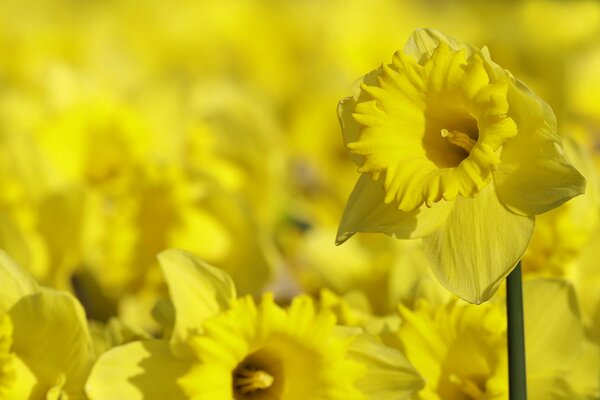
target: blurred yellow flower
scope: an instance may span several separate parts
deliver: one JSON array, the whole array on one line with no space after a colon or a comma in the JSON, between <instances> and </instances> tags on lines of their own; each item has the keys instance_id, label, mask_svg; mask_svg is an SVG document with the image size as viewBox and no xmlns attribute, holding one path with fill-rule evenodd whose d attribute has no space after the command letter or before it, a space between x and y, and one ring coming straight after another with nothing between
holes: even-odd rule
<instances>
[{"instance_id":1,"label":"blurred yellow flower","mask_svg":"<svg viewBox=\"0 0 600 400\"><path fill-rule=\"evenodd\" d=\"M7 400L40 399L56 400L67 399L84 400L83 388L93 362L92 343L83 309L76 299L68 293L38 287L35 281L0 251L0 281L6 289L0 295L0 397Z\"/></svg>"},{"instance_id":2,"label":"blurred yellow flower","mask_svg":"<svg viewBox=\"0 0 600 400\"><path fill-rule=\"evenodd\" d=\"M335 320L333 314L322 312L316 313L312 301L305 297L296 297L287 311L276 305L271 296L265 296L257 306L251 298L245 297L233 302L229 310L205 322L203 335L190 338L189 344L198 360L190 372L180 380L186 393L193 399L201 399L206 396L216 400L229 400L232 396L238 400L258 398L277 398L294 400L311 399L363 399L367 398L355 386L357 379L365 374L364 366L347 358L348 344L333 335Z\"/></svg>"},{"instance_id":3,"label":"blurred yellow flower","mask_svg":"<svg viewBox=\"0 0 600 400\"><path fill-rule=\"evenodd\" d=\"M326 310L317 310L312 300L304 296L296 297L287 310L275 304L271 295L266 294L258 305L250 297L236 298L235 287L227 274L203 262L191 254L177 250L167 250L159 256L163 272L169 286L174 313L172 320L170 343L164 340L148 340L117 347L102 355L92 371L86 390L90 399L203 399L294 399L320 400L349 399L390 400L409 397L422 387L422 381L399 351L386 347L360 329L337 326L334 314Z\"/></svg>"},{"instance_id":4,"label":"blurred yellow flower","mask_svg":"<svg viewBox=\"0 0 600 400\"><path fill-rule=\"evenodd\" d=\"M489 399L508 399L508 371L506 349L506 324L503 301L476 306L455 301L443 306L433 307L423 301L413 310L400 306L401 324L394 339L399 339L399 346L426 381L426 386L418 395L417 399L428 400ZM526 339L528 383L528 394L530 399L562 399L566 400L590 398L598 392L597 367L586 370L585 365L593 365L599 347L583 340L583 329L573 288L564 281L547 279L526 282L524 286ZM586 355L583 350L591 352L592 358Z\"/></svg>"},{"instance_id":5,"label":"blurred yellow flower","mask_svg":"<svg viewBox=\"0 0 600 400\"><path fill-rule=\"evenodd\" d=\"M401 325L398 334L402 350L424 377L427 383L426 388L418 394L423 399L439 399L450 400L467 398L472 399L506 397L508 368L505 349L506 337L506 324L501 310L493 305L487 304L476 307L453 301L444 306L433 307L425 301L418 303L414 311L402 306L400 308Z\"/></svg>"},{"instance_id":6,"label":"blurred yellow flower","mask_svg":"<svg viewBox=\"0 0 600 400\"><path fill-rule=\"evenodd\" d=\"M523 254L532 235L535 215L549 210L584 192L585 180L567 159L556 130L556 120L550 107L510 74L492 61L486 48L479 50L432 30L418 30L410 38L403 51L395 54L392 63L366 75L355 95L342 101L338 111L346 143L362 175L349 198L338 232L337 242L341 243L357 232L380 232L406 239L422 238L436 276L453 293L473 303L480 303L490 298Z\"/></svg>"}]
</instances>

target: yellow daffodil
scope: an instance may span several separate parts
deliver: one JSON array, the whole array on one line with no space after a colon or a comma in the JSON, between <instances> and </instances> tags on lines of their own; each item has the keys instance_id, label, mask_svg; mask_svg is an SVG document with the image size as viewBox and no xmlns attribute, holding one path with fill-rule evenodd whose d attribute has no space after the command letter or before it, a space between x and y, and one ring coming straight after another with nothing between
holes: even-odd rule
<instances>
[{"instance_id":1,"label":"yellow daffodil","mask_svg":"<svg viewBox=\"0 0 600 400\"><path fill-rule=\"evenodd\" d=\"M162 252L159 258L168 285L175 314L170 342L163 340L140 341L114 348L103 355L93 369L86 390L90 399L206 399L222 400L267 399L341 399L393 399L408 398L423 384L399 352L386 347L361 330L336 326L334 314L324 310L318 311L310 298L303 296L295 298L287 309L275 304L271 295L266 294L258 304L249 297L237 298L235 288L229 276L222 271L204 263L191 254L176 250Z\"/></svg>"},{"instance_id":2,"label":"yellow daffodil","mask_svg":"<svg viewBox=\"0 0 600 400\"><path fill-rule=\"evenodd\" d=\"M472 399L483 398L483 394L493 398L506 393L507 371L507 361L505 353L505 337L506 325L501 311L489 303L476 308L453 300L445 306L431 307L427 301L420 301L413 310L400 306L401 325L398 334L403 351L421 373L428 384L418 395L423 399L442 399L447 400L467 398Z\"/></svg>"},{"instance_id":3,"label":"yellow daffodil","mask_svg":"<svg viewBox=\"0 0 600 400\"><path fill-rule=\"evenodd\" d=\"M453 301L444 306L433 307L424 301L413 310L404 307L400 307L401 325L397 332L399 346L423 376L427 384L416 398L425 400L492 399L508 399L508 371L506 350L506 326L503 302L491 302L478 306ZM527 364L528 394L530 399L576 399L593 398L597 385L597 369L584 370L586 365L594 365L593 357L597 356L598 346L583 342L583 330L573 289L569 284L558 280L538 280L526 282L524 287ZM584 350L590 351L591 357L585 355Z\"/></svg>"},{"instance_id":4,"label":"yellow daffodil","mask_svg":"<svg viewBox=\"0 0 600 400\"><path fill-rule=\"evenodd\" d=\"M365 374L364 367L347 357L347 344L333 335L335 320L332 314L324 312L316 313L312 301L308 298L297 297L287 311L276 305L271 296L265 296L257 306L252 299L247 297L236 300L228 311L204 323L205 334L191 338L189 344L198 360L192 369L182 380L185 391L192 399L212 398L218 400L241 399L261 398L302 399L362 399L366 397L355 386L358 379Z\"/></svg>"},{"instance_id":5,"label":"yellow daffodil","mask_svg":"<svg viewBox=\"0 0 600 400\"><path fill-rule=\"evenodd\" d=\"M354 96L340 102L339 113L345 141L362 174L349 199L338 232L337 242L341 243L357 232L380 232L406 239L422 238L436 277L453 293L473 303L480 303L490 298L523 254L532 235L535 215L550 210L584 191L586 181L567 159L556 130L556 120L550 107L510 74L492 61L486 48L480 50L432 30L418 30L410 38L403 51L396 52L391 64L365 75Z\"/></svg>"},{"instance_id":6,"label":"yellow daffodil","mask_svg":"<svg viewBox=\"0 0 600 400\"><path fill-rule=\"evenodd\" d=\"M0 398L10 400L59 400L70 399L81 400L85 399L83 388L93 362L92 344L83 309L76 299L69 294L39 287L34 280L9 259L4 253L0 251L0 280L5 290L0 295Z\"/></svg>"}]
</instances>

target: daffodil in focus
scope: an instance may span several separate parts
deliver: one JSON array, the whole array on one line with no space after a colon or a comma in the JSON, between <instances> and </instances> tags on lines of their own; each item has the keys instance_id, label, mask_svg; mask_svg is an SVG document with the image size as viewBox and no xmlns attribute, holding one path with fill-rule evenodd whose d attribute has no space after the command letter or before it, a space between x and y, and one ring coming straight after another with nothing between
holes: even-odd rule
<instances>
[{"instance_id":1,"label":"daffodil in focus","mask_svg":"<svg viewBox=\"0 0 600 400\"><path fill-rule=\"evenodd\" d=\"M6 254L0 251L0 281L3 285L3 291L0 295L0 398L8 400L74 400L85 399L84 385L93 362L92 340L89 334L83 309L74 297L67 293L39 287L35 281L8 258Z\"/></svg>"},{"instance_id":2,"label":"daffodil in focus","mask_svg":"<svg viewBox=\"0 0 600 400\"><path fill-rule=\"evenodd\" d=\"M584 192L586 179L567 160L551 108L519 81L492 61L487 48L477 49L432 30L418 30L411 36L404 49L394 55L392 62L366 75L352 97L342 100L338 110L345 141L362 174L349 199L338 231L337 242L342 243L357 232L381 232L403 239L422 238L435 275L453 293L472 303L480 303L490 298L524 253L533 232L535 215L545 212Z\"/></svg>"},{"instance_id":3,"label":"daffodil in focus","mask_svg":"<svg viewBox=\"0 0 600 400\"><path fill-rule=\"evenodd\" d=\"M174 312L170 328L171 340L145 340L114 348L103 355L94 367L86 388L89 399L205 399L220 400L269 399L278 400L407 399L422 387L422 381L404 357L396 350L387 347L360 329L338 326L333 313L317 309L312 300L305 296L295 297L287 309L277 305L270 294L265 294L258 303L249 297L237 298L234 285L226 273L203 262L189 253L177 250L167 250L158 257L169 288Z\"/></svg>"}]
</instances>

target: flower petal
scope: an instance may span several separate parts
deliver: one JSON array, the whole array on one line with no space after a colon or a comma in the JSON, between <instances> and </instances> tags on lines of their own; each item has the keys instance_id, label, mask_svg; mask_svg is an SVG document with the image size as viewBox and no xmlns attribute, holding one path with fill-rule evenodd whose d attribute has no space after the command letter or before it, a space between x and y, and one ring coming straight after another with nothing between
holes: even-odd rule
<instances>
[{"instance_id":1,"label":"flower petal","mask_svg":"<svg viewBox=\"0 0 600 400\"><path fill-rule=\"evenodd\" d=\"M408 39L403 49L404 53L415 58L420 63L431 56L436 48L439 47L440 43L444 43L454 50L464 49L467 56L471 56L476 49L466 43L462 43L450 37L439 31L428 28L415 30Z\"/></svg>"},{"instance_id":2,"label":"flower petal","mask_svg":"<svg viewBox=\"0 0 600 400\"><path fill-rule=\"evenodd\" d=\"M433 264L433 272L444 286L456 295L469 302L478 304L489 299L495 292L501 282L515 266L524 252L533 233L534 218L515 214L506 209L498 199L493 185L489 185L473 198L458 198L444 226L437 231L423 239L426 252Z\"/></svg>"},{"instance_id":3,"label":"flower petal","mask_svg":"<svg viewBox=\"0 0 600 400\"><path fill-rule=\"evenodd\" d=\"M600 344L590 340L584 339L581 352L580 357L572 367L567 372L563 377L578 394L584 394L588 396L582 398L588 399L600 397ZM573 396L572 398L577 398Z\"/></svg>"},{"instance_id":4,"label":"flower petal","mask_svg":"<svg viewBox=\"0 0 600 400\"><path fill-rule=\"evenodd\" d=\"M564 375L579 356L583 337L583 328L580 317L575 293L571 285L566 281L555 279L540 279L524 283L524 322L527 330L526 341L527 363L527 371L531 379L542 376Z\"/></svg>"},{"instance_id":5,"label":"flower petal","mask_svg":"<svg viewBox=\"0 0 600 400\"><path fill-rule=\"evenodd\" d=\"M22 360L17 356L13 354L7 362L9 364L4 366L9 371L13 378L14 379L4 380L0 389L0 393L3 400L17 400L30 399L38 383L37 379Z\"/></svg>"},{"instance_id":6,"label":"flower petal","mask_svg":"<svg viewBox=\"0 0 600 400\"><path fill-rule=\"evenodd\" d=\"M230 303L236 296L235 287L230 277L224 271L209 265L193 254L181 250L171 249L159 254L158 259L170 292L171 299L176 312L174 329L171 341L175 346L175 352L185 351L183 346L190 334L198 334L202 332L202 324L204 320L217 314L223 310L228 309Z\"/></svg>"},{"instance_id":7,"label":"flower petal","mask_svg":"<svg viewBox=\"0 0 600 400\"><path fill-rule=\"evenodd\" d=\"M422 237L430 234L442 225L451 211L453 203L443 200L428 207L424 205L412 212L405 212L397 209L394 203L385 204L384 199L386 195L381 182L373 180L368 174L362 174L354 188L349 198L337 233L336 244L341 244L357 232L382 232L388 235L402 239L413 239Z\"/></svg>"},{"instance_id":8,"label":"flower petal","mask_svg":"<svg viewBox=\"0 0 600 400\"><path fill-rule=\"evenodd\" d=\"M177 384L177 379L183 375L189 367L187 361L175 357L171 352L167 341L157 340L146 340L131 343L111 349L100 357L94 366L85 389L87 394L91 400L112 400L116 399L141 400L157 400L168 399L177 400L186 398Z\"/></svg>"},{"instance_id":9,"label":"flower petal","mask_svg":"<svg viewBox=\"0 0 600 400\"><path fill-rule=\"evenodd\" d=\"M77 300L70 294L47 289L40 292L23 297L8 312L14 327L12 349L34 374L40 383L36 388L44 394L61 379L67 379L63 387L64 391L75 398L83 393L83 386L92 366L93 358L90 335L87 328L87 322L83 309Z\"/></svg>"},{"instance_id":10,"label":"flower petal","mask_svg":"<svg viewBox=\"0 0 600 400\"><path fill-rule=\"evenodd\" d=\"M0 281L2 284L2 293L0 297L0 317L9 309L21 298L26 295L34 293L38 291L38 286L34 279L26 272L21 268L15 264L12 260L4 251L0 250Z\"/></svg>"},{"instance_id":11,"label":"flower petal","mask_svg":"<svg viewBox=\"0 0 600 400\"><path fill-rule=\"evenodd\" d=\"M376 400L392 400L409 398L424 387L424 381L405 357L398 351L384 345L368 334L360 334L353 339L349 349L349 357L360 362L368 368L364 377L356 383L362 392L367 394L369 399Z\"/></svg>"},{"instance_id":12,"label":"flower petal","mask_svg":"<svg viewBox=\"0 0 600 400\"><path fill-rule=\"evenodd\" d=\"M370 85L374 85L379 74L379 68L367 74L358 80L353 85L353 96L342 99L338 104L337 112L343 135L343 139L346 146L350 143L358 141L361 127L356 121L352 115L359 100L363 100L368 96L359 87L364 83ZM350 152L350 157L355 164L359 166L363 164L363 155L354 154Z\"/></svg>"},{"instance_id":13,"label":"flower petal","mask_svg":"<svg viewBox=\"0 0 600 400\"><path fill-rule=\"evenodd\" d=\"M561 376L555 374L555 375L544 377L544 378L528 376L527 379L527 393L529 398L534 399L558 399L581 400L589 399L591 397L578 396L565 376Z\"/></svg>"},{"instance_id":14,"label":"flower petal","mask_svg":"<svg viewBox=\"0 0 600 400\"><path fill-rule=\"evenodd\" d=\"M517 81L510 85L507 95L510 107L507 114L517 123L518 134L505 143L502 150L501 162L493 176L499 198L512 211L525 215L537 215L559 206L571 198L585 192L586 180L572 165L563 148L561 139L557 132L556 119L550 106L538 97L523 84Z\"/></svg>"}]
</instances>

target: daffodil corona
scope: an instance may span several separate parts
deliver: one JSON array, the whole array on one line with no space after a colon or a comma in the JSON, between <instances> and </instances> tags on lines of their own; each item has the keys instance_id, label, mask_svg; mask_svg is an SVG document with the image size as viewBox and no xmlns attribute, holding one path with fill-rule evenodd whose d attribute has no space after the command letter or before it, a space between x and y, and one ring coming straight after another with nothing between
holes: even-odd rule
<instances>
[{"instance_id":1,"label":"daffodil corona","mask_svg":"<svg viewBox=\"0 0 600 400\"><path fill-rule=\"evenodd\" d=\"M556 127L555 117L550 107L510 74L492 61L486 48L480 50L432 30L419 30L412 35L402 52L396 52L390 65L383 65L363 78L354 96L343 100L338 110L346 144L362 174L349 199L339 229L337 242L341 243L357 232L382 232L404 239L422 238L437 277L452 292L471 302L479 303L488 299L523 254L532 235L535 215L550 210L584 191L585 180L566 158Z\"/></svg>"},{"instance_id":2,"label":"daffodil corona","mask_svg":"<svg viewBox=\"0 0 600 400\"><path fill-rule=\"evenodd\" d=\"M190 345L199 360L181 382L191 399L201 398L247 400L287 399L291 400L314 399L367 399L355 386L356 381L365 374L365 366L347 357L349 341L338 337L333 332L335 321L333 314L326 312L316 312L310 298L297 297L287 311L276 305L271 296L265 295L258 307L250 297L241 298L233 303L231 309L204 323L205 335L190 338Z\"/></svg>"}]
</instances>

